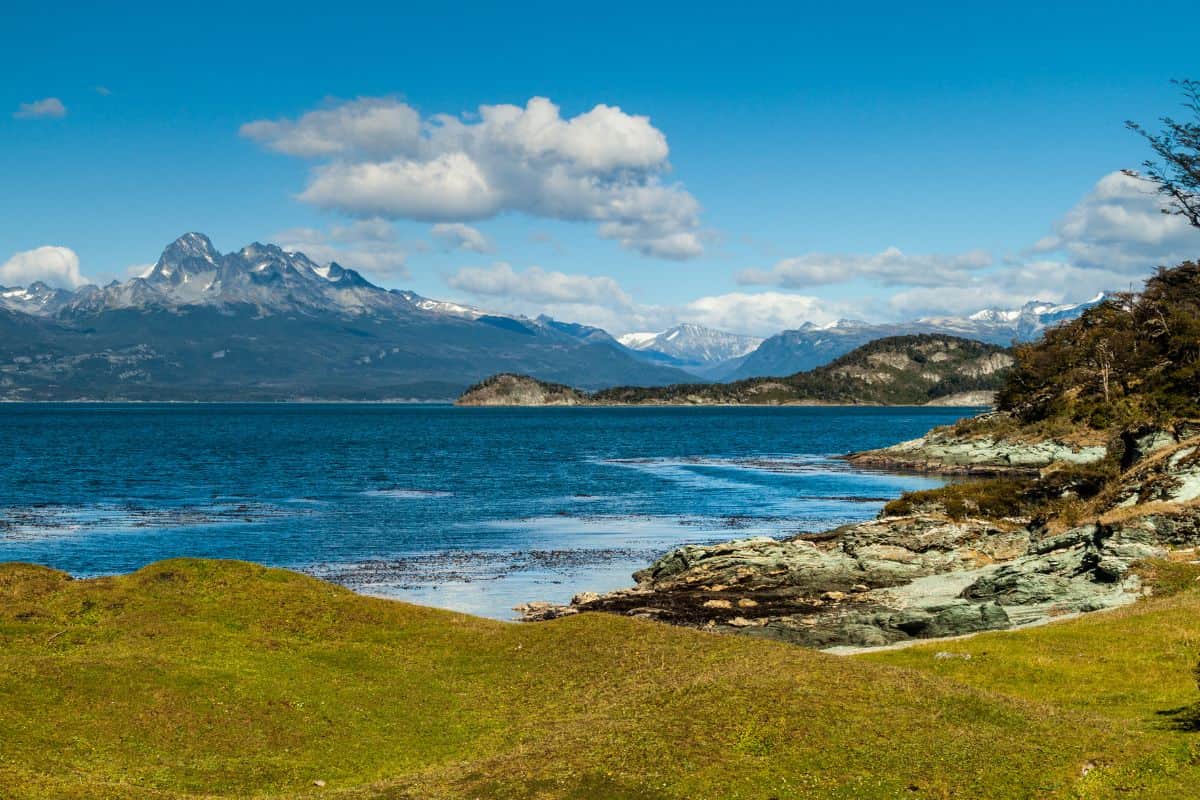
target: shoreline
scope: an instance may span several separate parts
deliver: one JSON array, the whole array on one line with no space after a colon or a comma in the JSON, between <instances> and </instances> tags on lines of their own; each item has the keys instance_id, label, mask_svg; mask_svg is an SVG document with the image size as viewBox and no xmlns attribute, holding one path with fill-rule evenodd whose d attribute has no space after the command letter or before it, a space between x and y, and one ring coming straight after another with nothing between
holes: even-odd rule
<instances>
[{"instance_id":1,"label":"shoreline","mask_svg":"<svg viewBox=\"0 0 1200 800\"><path fill-rule=\"evenodd\" d=\"M752 409L775 408L889 408L912 409L972 409L986 410L994 407L975 405L855 403L836 403L814 402L750 404L746 403L673 403L537 404L485 405L459 404L454 399L438 400L396 399L371 400L301 399L273 400L128 400L120 399L24 400L0 399L0 405L254 405L282 406L287 405L377 405L434 406L467 409L591 409L607 408L620 409L645 408L748 408Z\"/></svg>"}]
</instances>

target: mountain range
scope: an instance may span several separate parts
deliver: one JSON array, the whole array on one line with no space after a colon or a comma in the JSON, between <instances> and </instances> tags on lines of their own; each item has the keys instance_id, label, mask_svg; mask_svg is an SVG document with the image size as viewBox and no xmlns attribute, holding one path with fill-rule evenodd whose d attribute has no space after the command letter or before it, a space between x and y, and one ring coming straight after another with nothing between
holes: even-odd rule
<instances>
[{"instance_id":1,"label":"mountain range","mask_svg":"<svg viewBox=\"0 0 1200 800\"><path fill-rule=\"evenodd\" d=\"M636 379L651 385L696 379L682 370L638 359L598 328L505 316L375 286L354 271L335 264L320 266L301 254L258 243L221 255L203 234L189 233L170 244L145 276L69 292L35 284L24 289L0 289L0 396L6 399L259 400L298 399L446 399L499 368L523 371L596 388Z\"/></svg>"},{"instance_id":2,"label":"mountain range","mask_svg":"<svg viewBox=\"0 0 1200 800\"><path fill-rule=\"evenodd\" d=\"M798 329L788 330L767 338L753 352L708 367L702 374L711 379L730 381L765 376L781 376L814 369L877 339L898 336L938 334L962 337L1002 346L1037 339L1047 327L1079 316L1085 310L1102 302L1107 295L1100 294L1086 302L1077 304L1056 304L1033 300L1014 310L987 309L964 317L929 317L906 322L877 324L845 319L823 326L807 323Z\"/></svg>"},{"instance_id":3,"label":"mountain range","mask_svg":"<svg viewBox=\"0 0 1200 800\"><path fill-rule=\"evenodd\" d=\"M868 342L888 336L928 333L950 334L1002 345L1036 336L1046 325L1074 317L1101 299L1072 307L1033 302L1016 311L987 310L969 317L926 319L884 326L845 320L826 326L807 325L764 339L684 323L659 333L625 334L619 340L600 328L550 318L507 315L376 286L352 269L315 263L302 253L259 242L222 255L202 233L188 233L167 246L153 267L137 278L69 291L37 282L27 287L0 288L0 400L128 399L132 400L445 399L496 371L521 373L590 390L619 385L650 386L790 374L820 366Z\"/></svg>"}]
</instances>

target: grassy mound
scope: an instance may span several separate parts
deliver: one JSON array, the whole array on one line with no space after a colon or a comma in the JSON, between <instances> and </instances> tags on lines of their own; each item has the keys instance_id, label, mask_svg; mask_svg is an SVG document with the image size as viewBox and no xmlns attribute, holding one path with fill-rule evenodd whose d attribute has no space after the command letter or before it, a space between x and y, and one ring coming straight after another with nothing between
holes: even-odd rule
<instances>
[{"instance_id":1,"label":"grassy mound","mask_svg":"<svg viewBox=\"0 0 1200 800\"><path fill-rule=\"evenodd\" d=\"M1158 712L1186 706L1196 695L1190 673L1200 641L1200 594L1189 590L1124 611L1035 630L849 659L738 637L724 637L609 615L582 615L536 626L513 625L366 597L295 573L236 562L173 560L122 577L77 581L39 567L0 564L0 794L7 798L333 797L340 798L691 798L1104 796L1114 786L1168 790L1199 785L1197 738L1163 723ZM971 661L934 659L934 648L974 653ZM1100 767L1081 778L1089 761Z\"/></svg>"}]
</instances>

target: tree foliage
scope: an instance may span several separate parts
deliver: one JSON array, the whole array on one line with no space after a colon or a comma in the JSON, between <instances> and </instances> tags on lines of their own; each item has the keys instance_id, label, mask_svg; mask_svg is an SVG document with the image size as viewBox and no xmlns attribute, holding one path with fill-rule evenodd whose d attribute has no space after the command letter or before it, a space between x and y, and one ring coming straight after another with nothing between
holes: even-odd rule
<instances>
[{"instance_id":1,"label":"tree foliage","mask_svg":"<svg viewBox=\"0 0 1200 800\"><path fill-rule=\"evenodd\" d=\"M1016 362L998 397L998 407L1016 414L1024 423L1060 418L1103 430L1147 421L1200 416L1200 262L1187 262L1170 269L1160 268L1140 294L1119 294L1086 311L1080 318L1048 330L1041 341L1016 347Z\"/></svg>"}]
</instances>

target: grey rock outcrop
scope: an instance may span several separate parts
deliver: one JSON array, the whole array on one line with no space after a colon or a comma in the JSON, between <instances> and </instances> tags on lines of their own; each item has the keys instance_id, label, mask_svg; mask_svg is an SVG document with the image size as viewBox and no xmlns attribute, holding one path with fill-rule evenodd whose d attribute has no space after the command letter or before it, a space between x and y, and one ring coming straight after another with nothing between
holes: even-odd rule
<instances>
[{"instance_id":1,"label":"grey rock outcrop","mask_svg":"<svg viewBox=\"0 0 1200 800\"><path fill-rule=\"evenodd\" d=\"M880 449L847 455L850 462L860 466L945 473L988 474L1019 473L1032 474L1054 463L1082 465L1100 462L1107 456L1107 447L1099 444L1079 445L1052 440L1026 441L991 437L961 438L942 428L925 436Z\"/></svg>"},{"instance_id":2,"label":"grey rock outcrop","mask_svg":"<svg viewBox=\"0 0 1200 800\"><path fill-rule=\"evenodd\" d=\"M1010 627L1122 605L1140 597L1141 583L1132 566L1143 559L1165 556L1172 547L1200 544L1200 508L1183 506L1168 512L1111 523L1088 524L1049 536L1011 522L974 519L958 521L931 516L885 518L837 529L810 540L800 537L780 541L762 537L707 546L686 546L671 552L634 576L638 585L626 590L577 597L569 606L529 604L525 619L540 620L587 611L605 611L822 648L882 646L908 640L950 636Z\"/></svg>"},{"instance_id":3,"label":"grey rock outcrop","mask_svg":"<svg viewBox=\"0 0 1200 800\"><path fill-rule=\"evenodd\" d=\"M961 518L949 513L945 504L923 503L897 515L781 540L764 537L677 548L634 575L636 586L606 594L578 595L570 605L532 604L526 611L526 619L545 619L588 611L604 611L823 648L861 648L1031 624L1132 602L1144 591L1135 565L1148 559L1168 557L1172 550L1200 547L1200 425L1183 423L1167 428L1137 430L1121 438L1124 456L1133 465L1089 491L1091 521L1064 529L1022 518ZM945 472L945 465L1018 468L1087 463L1106 457L1106 447L1075 447L1062 442L1008 442L998 439L957 439L945 428L924 438L875 452L927 459ZM1059 469L1043 470L1038 480L1054 500L1079 499L1069 484L1055 483Z\"/></svg>"},{"instance_id":4,"label":"grey rock outcrop","mask_svg":"<svg viewBox=\"0 0 1200 800\"><path fill-rule=\"evenodd\" d=\"M1192 438L1180 442L1168 434L1156 431L1141 438L1132 446L1140 447L1134 468L1124 474L1113 493L1112 508L1129 508L1150 503L1187 503L1200 499L1200 439ZM1142 445L1148 441L1153 441L1151 445Z\"/></svg>"}]
</instances>

